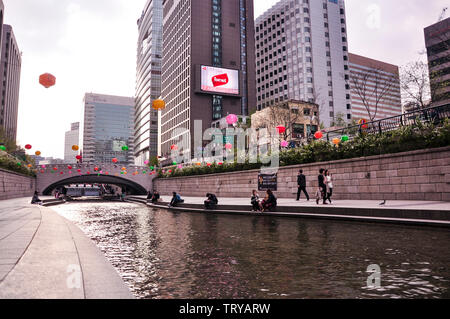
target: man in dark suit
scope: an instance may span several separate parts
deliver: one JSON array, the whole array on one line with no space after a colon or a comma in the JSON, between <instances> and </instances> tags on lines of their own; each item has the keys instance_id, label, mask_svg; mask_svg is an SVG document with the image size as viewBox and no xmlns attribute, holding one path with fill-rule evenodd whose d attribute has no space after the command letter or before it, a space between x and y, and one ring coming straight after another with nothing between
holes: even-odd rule
<instances>
[{"instance_id":1,"label":"man in dark suit","mask_svg":"<svg viewBox=\"0 0 450 319\"><path fill-rule=\"evenodd\" d=\"M297 177L298 190L297 195L297 201L299 201L302 190L306 196L308 202L310 198L306 190L306 177L307 176L303 175L303 170L301 170L300 169L299 174Z\"/></svg>"}]
</instances>

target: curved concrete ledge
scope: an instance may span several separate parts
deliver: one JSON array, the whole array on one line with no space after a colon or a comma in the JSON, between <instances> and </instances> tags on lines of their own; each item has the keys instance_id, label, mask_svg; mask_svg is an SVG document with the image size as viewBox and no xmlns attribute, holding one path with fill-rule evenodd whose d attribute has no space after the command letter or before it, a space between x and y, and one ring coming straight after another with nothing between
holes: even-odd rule
<instances>
[{"instance_id":1,"label":"curved concrete ledge","mask_svg":"<svg viewBox=\"0 0 450 319\"><path fill-rule=\"evenodd\" d=\"M150 207L170 210L171 211L191 213L228 214L229 215L266 216L294 218L300 218L368 222L424 226L443 227L450 227L450 210L445 210L435 209L435 210L399 208L349 207L336 207L331 205L325 206L278 206L276 212L266 212L264 213L252 212L250 205L218 205L216 210L207 210L200 204L182 204L177 207L168 208L168 202L160 202L156 205L148 203L146 199L137 197L131 197L127 200L145 203ZM230 199L226 199L222 201L227 201Z\"/></svg>"},{"instance_id":2,"label":"curved concrete ledge","mask_svg":"<svg viewBox=\"0 0 450 319\"><path fill-rule=\"evenodd\" d=\"M76 226L50 209L42 206L35 206L29 205L28 210L39 211L39 224L36 228L23 229L26 234L22 234L15 237L10 236L8 244L16 244L21 248L5 256L10 258L12 267L4 277L0 279L0 298L7 299L133 299L132 294L119 275L103 254L90 239L85 236ZM0 260L4 259L5 251L0 250ZM29 240L26 249L22 248ZM0 245L4 244L0 237ZM35 229L35 234L29 238ZM12 216L11 222L16 217ZM4 209L0 213L5 214Z\"/></svg>"}]
</instances>

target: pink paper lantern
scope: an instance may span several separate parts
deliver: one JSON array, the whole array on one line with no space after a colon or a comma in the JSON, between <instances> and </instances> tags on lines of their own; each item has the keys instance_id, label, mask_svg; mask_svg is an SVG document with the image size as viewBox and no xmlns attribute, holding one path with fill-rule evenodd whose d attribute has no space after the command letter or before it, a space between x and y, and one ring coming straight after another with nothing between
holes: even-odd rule
<instances>
[{"instance_id":1,"label":"pink paper lantern","mask_svg":"<svg viewBox=\"0 0 450 319\"><path fill-rule=\"evenodd\" d=\"M288 147L289 143L288 142L283 140L281 143L281 146L285 148L286 147Z\"/></svg>"},{"instance_id":2,"label":"pink paper lantern","mask_svg":"<svg viewBox=\"0 0 450 319\"><path fill-rule=\"evenodd\" d=\"M227 124L232 125L238 122L238 118L235 114L231 114L226 117Z\"/></svg>"},{"instance_id":3,"label":"pink paper lantern","mask_svg":"<svg viewBox=\"0 0 450 319\"><path fill-rule=\"evenodd\" d=\"M226 145L225 143L225 147L227 150L231 150L233 146L232 145L231 143L227 143Z\"/></svg>"}]
</instances>

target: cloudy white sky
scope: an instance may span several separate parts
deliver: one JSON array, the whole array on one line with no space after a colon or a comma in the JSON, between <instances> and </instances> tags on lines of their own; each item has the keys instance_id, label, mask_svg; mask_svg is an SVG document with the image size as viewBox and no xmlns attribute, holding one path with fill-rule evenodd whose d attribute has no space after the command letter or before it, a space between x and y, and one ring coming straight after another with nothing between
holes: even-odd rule
<instances>
[{"instance_id":1,"label":"cloudy white sky","mask_svg":"<svg viewBox=\"0 0 450 319\"><path fill-rule=\"evenodd\" d=\"M35 150L39 149L45 157L50 156L62 158L64 153L64 132L70 129L70 123L79 121L82 113L82 100L85 92L130 96L134 95L137 30L136 22L147 0L3 0L5 7L5 23L12 25L20 49L23 53L18 126L18 144L32 144ZM443 8L448 4L447 0L346 0L349 48L352 53L363 55L401 66L411 61L426 58L418 53L424 49L423 28L436 22ZM57 86L46 90L37 83L39 75L46 72L54 74L57 78ZM276 3L276 0L255 0L255 16L259 15Z\"/></svg>"}]
</instances>

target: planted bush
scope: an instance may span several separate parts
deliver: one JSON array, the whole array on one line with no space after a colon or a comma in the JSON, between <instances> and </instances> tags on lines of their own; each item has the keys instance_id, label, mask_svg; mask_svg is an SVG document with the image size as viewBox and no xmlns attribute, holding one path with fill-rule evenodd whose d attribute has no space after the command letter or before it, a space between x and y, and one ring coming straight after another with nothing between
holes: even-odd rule
<instances>
[{"instance_id":1,"label":"planted bush","mask_svg":"<svg viewBox=\"0 0 450 319\"><path fill-rule=\"evenodd\" d=\"M315 141L302 147L294 149L280 151L280 167L287 166L354 158L377 155L398 153L422 149L444 147L450 145L450 122L448 118L441 125L427 124L417 121L416 126L408 126L402 127L396 130L379 134L357 134L354 139L342 143L337 146L325 141ZM236 163L219 165L215 164L208 166L191 167L182 169L172 168L172 173L164 173L161 169L157 175L164 178L202 175L238 171L242 171L256 169L261 169L262 163L253 164L248 162L244 164Z\"/></svg>"}]
</instances>

